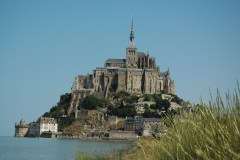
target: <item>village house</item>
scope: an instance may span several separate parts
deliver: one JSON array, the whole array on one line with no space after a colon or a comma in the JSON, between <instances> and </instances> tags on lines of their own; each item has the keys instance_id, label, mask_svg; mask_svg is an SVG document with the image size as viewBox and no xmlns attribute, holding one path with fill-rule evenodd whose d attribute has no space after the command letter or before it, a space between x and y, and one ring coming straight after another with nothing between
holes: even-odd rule
<instances>
[{"instance_id":1,"label":"village house","mask_svg":"<svg viewBox=\"0 0 240 160\"><path fill-rule=\"evenodd\" d=\"M136 134L141 135L142 135L143 127L143 123L144 121L142 116L136 116L132 117L126 117L125 124L125 131L135 131Z\"/></svg>"},{"instance_id":2,"label":"village house","mask_svg":"<svg viewBox=\"0 0 240 160\"><path fill-rule=\"evenodd\" d=\"M146 136L150 135L156 132L160 125L163 125L163 122L161 118L144 118L141 116L135 116L133 117L127 117L125 123L125 131L135 131L136 134Z\"/></svg>"},{"instance_id":3,"label":"village house","mask_svg":"<svg viewBox=\"0 0 240 160\"><path fill-rule=\"evenodd\" d=\"M133 104L136 110L137 114L141 114L145 112L146 105L149 106L146 104L147 105L143 104L135 103L137 104Z\"/></svg>"},{"instance_id":4,"label":"village house","mask_svg":"<svg viewBox=\"0 0 240 160\"><path fill-rule=\"evenodd\" d=\"M163 120L160 118L144 118L143 136L146 136L156 133L161 125L164 125Z\"/></svg>"},{"instance_id":5,"label":"village house","mask_svg":"<svg viewBox=\"0 0 240 160\"><path fill-rule=\"evenodd\" d=\"M22 120L21 119L20 124L15 124L15 137L55 137L58 131L58 125L56 119L52 118L45 117L41 117L36 121L38 122L32 122L28 124L24 123L26 122Z\"/></svg>"}]
</instances>

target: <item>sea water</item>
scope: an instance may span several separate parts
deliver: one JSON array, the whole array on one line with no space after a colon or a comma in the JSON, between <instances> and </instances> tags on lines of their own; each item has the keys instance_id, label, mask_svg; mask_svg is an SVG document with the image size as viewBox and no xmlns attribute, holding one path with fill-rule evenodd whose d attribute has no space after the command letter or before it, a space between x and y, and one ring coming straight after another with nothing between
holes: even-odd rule
<instances>
[{"instance_id":1,"label":"sea water","mask_svg":"<svg viewBox=\"0 0 240 160\"><path fill-rule=\"evenodd\" d=\"M125 142L116 142L104 141L82 140L63 139L41 138L24 138L4 137L0 137L0 160L74 160L77 152L86 152L90 154L92 153L96 154L97 153L107 153L115 151L122 149L125 149L129 147L129 143Z\"/></svg>"}]
</instances>

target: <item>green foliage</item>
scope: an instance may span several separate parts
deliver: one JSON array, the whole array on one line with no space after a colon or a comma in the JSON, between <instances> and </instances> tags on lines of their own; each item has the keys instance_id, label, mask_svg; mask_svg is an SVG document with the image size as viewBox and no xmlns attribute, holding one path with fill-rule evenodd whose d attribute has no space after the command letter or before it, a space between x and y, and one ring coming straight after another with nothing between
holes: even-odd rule
<instances>
[{"instance_id":1,"label":"green foliage","mask_svg":"<svg viewBox=\"0 0 240 160\"><path fill-rule=\"evenodd\" d=\"M161 99L162 99L161 94L153 94L153 97L154 101L155 101L160 98Z\"/></svg>"},{"instance_id":2,"label":"green foliage","mask_svg":"<svg viewBox=\"0 0 240 160\"><path fill-rule=\"evenodd\" d=\"M122 99L129 96L130 94L129 93L124 91L119 91L121 92L116 93L114 96L115 99L119 99L118 98Z\"/></svg>"},{"instance_id":3,"label":"green foliage","mask_svg":"<svg viewBox=\"0 0 240 160\"><path fill-rule=\"evenodd\" d=\"M45 117L49 117L53 118L58 119L58 127L59 131L62 131L64 127L68 126L69 125L75 120L74 115L75 114L71 114L71 115L67 117L63 117L63 115L67 115L68 110L70 106L71 98L71 93L67 93L60 96L60 98L59 103L58 101L57 105L52 107L49 112L46 112L41 116Z\"/></svg>"},{"instance_id":4,"label":"green foliage","mask_svg":"<svg viewBox=\"0 0 240 160\"><path fill-rule=\"evenodd\" d=\"M123 105L123 103L120 103L122 104L118 107L114 107L108 108L107 113L108 115L112 115L125 118L126 116L131 117L132 117L137 114L135 107L131 105Z\"/></svg>"},{"instance_id":5,"label":"green foliage","mask_svg":"<svg viewBox=\"0 0 240 160\"><path fill-rule=\"evenodd\" d=\"M183 99L179 98L177 95L173 95L173 99L172 97L171 102L175 102L180 105L184 102Z\"/></svg>"},{"instance_id":6,"label":"green foliage","mask_svg":"<svg viewBox=\"0 0 240 160\"><path fill-rule=\"evenodd\" d=\"M134 103L137 103L139 99L140 98L136 95L135 94L125 97L125 99L124 100L128 103L132 103L130 104Z\"/></svg>"},{"instance_id":7,"label":"green foliage","mask_svg":"<svg viewBox=\"0 0 240 160\"><path fill-rule=\"evenodd\" d=\"M71 93L67 93L62 95L61 94L60 99L56 106L53 106L50 110L50 111L43 114L43 117L47 117L58 118L64 115L67 115L68 110L70 106L71 97Z\"/></svg>"},{"instance_id":8,"label":"green foliage","mask_svg":"<svg viewBox=\"0 0 240 160\"><path fill-rule=\"evenodd\" d=\"M91 153L91 154L83 152L80 152L76 154L76 160L108 160L110 156L106 154L101 154Z\"/></svg>"},{"instance_id":9,"label":"green foliage","mask_svg":"<svg viewBox=\"0 0 240 160\"><path fill-rule=\"evenodd\" d=\"M84 109L93 110L98 108L99 107L103 107L103 100L98 99L98 98L93 95L88 95L88 96L84 98L84 99L78 108L83 107Z\"/></svg>"},{"instance_id":10,"label":"green foliage","mask_svg":"<svg viewBox=\"0 0 240 160\"><path fill-rule=\"evenodd\" d=\"M164 107L165 111L167 111L171 105L169 101L165 99L163 100L162 101L162 106Z\"/></svg>"},{"instance_id":11,"label":"green foliage","mask_svg":"<svg viewBox=\"0 0 240 160\"><path fill-rule=\"evenodd\" d=\"M123 155L129 148L129 147L116 151L114 151L109 154L105 153L92 153L80 152L76 152L76 156L75 154L76 160L120 160Z\"/></svg>"},{"instance_id":12,"label":"green foliage","mask_svg":"<svg viewBox=\"0 0 240 160\"><path fill-rule=\"evenodd\" d=\"M154 101L156 102L155 107L156 109L161 110L162 110L163 106L162 108L162 99L160 98L158 98Z\"/></svg>"},{"instance_id":13,"label":"green foliage","mask_svg":"<svg viewBox=\"0 0 240 160\"><path fill-rule=\"evenodd\" d=\"M161 118L161 117L157 111L152 111L148 109L146 109L142 116L145 118Z\"/></svg>"},{"instance_id":14,"label":"green foliage","mask_svg":"<svg viewBox=\"0 0 240 160\"><path fill-rule=\"evenodd\" d=\"M151 104L150 107L150 109L156 109L156 105L155 104Z\"/></svg>"},{"instance_id":15,"label":"green foliage","mask_svg":"<svg viewBox=\"0 0 240 160\"><path fill-rule=\"evenodd\" d=\"M161 98L157 98L155 102L156 102L156 107L155 105L156 109L157 109L161 111L163 108L166 112L168 109L171 105L169 101L165 99L163 101Z\"/></svg>"},{"instance_id":16,"label":"green foliage","mask_svg":"<svg viewBox=\"0 0 240 160\"><path fill-rule=\"evenodd\" d=\"M121 92L116 93L113 95L113 99L115 99L127 102L128 103L135 103L136 99L138 100L137 97L133 96L135 95L130 95L129 93L124 91L119 91Z\"/></svg>"},{"instance_id":17,"label":"green foliage","mask_svg":"<svg viewBox=\"0 0 240 160\"><path fill-rule=\"evenodd\" d=\"M67 117L63 117L59 118L58 126L59 130L59 131L63 131L64 128L70 125L75 121L75 116L73 112L72 114L69 114L71 115Z\"/></svg>"},{"instance_id":18,"label":"green foliage","mask_svg":"<svg viewBox=\"0 0 240 160\"><path fill-rule=\"evenodd\" d=\"M153 95L151 94L144 94L143 98L144 96L144 101L151 101L153 99Z\"/></svg>"}]
</instances>

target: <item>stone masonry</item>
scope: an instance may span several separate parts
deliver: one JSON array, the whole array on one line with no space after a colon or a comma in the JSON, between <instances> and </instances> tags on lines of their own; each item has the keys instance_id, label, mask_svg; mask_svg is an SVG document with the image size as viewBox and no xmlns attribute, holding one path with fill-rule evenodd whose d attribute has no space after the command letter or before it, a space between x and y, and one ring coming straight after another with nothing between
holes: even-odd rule
<instances>
[{"instance_id":1,"label":"stone masonry","mask_svg":"<svg viewBox=\"0 0 240 160\"><path fill-rule=\"evenodd\" d=\"M99 97L103 98L107 98L109 91L116 92L125 91L130 93L145 94L158 94L162 93L167 94L176 94L176 88L173 80L171 80L170 75L169 69L165 72L161 72L160 68L156 65L155 58L150 57L148 53L140 52L136 48L134 40L134 34L133 21L132 21L129 46L126 49L126 59L107 59L104 67L98 67L94 70L92 74L84 75L78 75L75 79L72 86L72 96L71 107L73 111L76 111L79 104L81 100L91 93L95 93Z\"/></svg>"}]
</instances>

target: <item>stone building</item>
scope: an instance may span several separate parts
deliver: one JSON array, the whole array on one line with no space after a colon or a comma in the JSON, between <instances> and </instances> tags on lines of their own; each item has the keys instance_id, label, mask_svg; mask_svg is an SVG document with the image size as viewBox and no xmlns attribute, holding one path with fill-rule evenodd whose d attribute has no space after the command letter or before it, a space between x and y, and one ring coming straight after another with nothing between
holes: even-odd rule
<instances>
[{"instance_id":1,"label":"stone building","mask_svg":"<svg viewBox=\"0 0 240 160\"><path fill-rule=\"evenodd\" d=\"M148 136L156 132L157 132L157 131L159 128L159 126L164 125L163 119L159 118L144 118L144 123L143 136Z\"/></svg>"},{"instance_id":2,"label":"stone building","mask_svg":"<svg viewBox=\"0 0 240 160\"><path fill-rule=\"evenodd\" d=\"M140 104L136 103L138 104L133 104L136 110L137 114L143 114L145 111L146 105L144 104ZM147 106L148 106L148 105L147 104Z\"/></svg>"},{"instance_id":3,"label":"stone building","mask_svg":"<svg viewBox=\"0 0 240 160\"><path fill-rule=\"evenodd\" d=\"M144 118L140 116L135 116L133 117L127 117L125 121L125 131L134 131L136 134L146 136L150 135L156 132L160 125L164 125L163 120L160 118Z\"/></svg>"},{"instance_id":4,"label":"stone building","mask_svg":"<svg viewBox=\"0 0 240 160\"><path fill-rule=\"evenodd\" d=\"M55 135L58 131L58 125L56 119L52 118L45 117L41 117L36 121L38 122L32 122L28 124L27 125L23 119L22 118L19 124L16 123L15 126L15 137L42 137L44 134L46 138L47 137L52 137L52 135Z\"/></svg>"},{"instance_id":5,"label":"stone building","mask_svg":"<svg viewBox=\"0 0 240 160\"><path fill-rule=\"evenodd\" d=\"M18 137L25 137L26 136L28 131L28 127L29 127L23 119L22 120L21 118L20 123L15 123L15 135L13 136Z\"/></svg>"},{"instance_id":6,"label":"stone building","mask_svg":"<svg viewBox=\"0 0 240 160\"><path fill-rule=\"evenodd\" d=\"M57 133L58 129L58 125L56 119L52 118L44 117L40 117L37 122L38 126L39 124L38 130L39 128L39 132L37 129L38 134L40 135L44 132L50 132Z\"/></svg>"},{"instance_id":7,"label":"stone building","mask_svg":"<svg viewBox=\"0 0 240 160\"><path fill-rule=\"evenodd\" d=\"M127 117L125 121L125 125L124 130L127 131L134 131L136 134L141 135L142 135L142 133L144 125L144 118L141 116L136 116L132 117Z\"/></svg>"},{"instance_id":8,"label":"stone building","mask_svg":"<svg viewBox=\"0 0 240 160\"><path fill-rule=\"evenodd\" d=\"M160 68L156 65L155 58L151 57L148 53L140 52L137 49L134 39L134 32L133 21L132 21L129 46L126 49L126 59L107 59L104 67L98 67L94 70L92 74L84 75L78 75L75 79L72 86L72 93L71 110L75 111L81 100L89 94L94 93L99 97L103 98L107 98L109 91L115 92L124 91L131 93L146 94L161 94L159 93L176 95L176 90L174 82L170 77L170 73L169 69L165 72L161 72Z\"/></svg>"}]
</instances>

